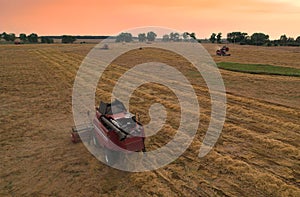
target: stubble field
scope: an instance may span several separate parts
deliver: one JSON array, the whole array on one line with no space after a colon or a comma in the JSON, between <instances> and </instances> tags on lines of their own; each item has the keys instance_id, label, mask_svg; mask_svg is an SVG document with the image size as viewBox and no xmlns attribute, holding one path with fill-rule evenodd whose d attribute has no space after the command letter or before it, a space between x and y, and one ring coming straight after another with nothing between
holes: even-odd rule
<instances>
[{"instance_id":1,"label":"stubble field","mask_svg":"<svg viewBox=\"0 0 300 197\"><path fill-rule=\"evenodd\" d=\"M82 143L72 144L69 137L70 130L73 125L72 108L72 90L76 73L84 57L95 46L91 44L81 45L77 44L67 45L56 44L50 45L0 45L0 100L1 104L0 119L0 152L1 156L0 169L0 196L93 196L97 195L106 196L300 196L300 77L294 77L248 74L221 70L227 93L227 116L221 136L212 151L203 158L198 158L198 152L208 126L211 106L207 88L199 75L195 75L188 63L171 53L150 48L132 51L115 60L105 74L97 90L97 104L100 99L109 100L111 89L118 78L129 68L144 61L164 61L182 71L192 83L197 94L201 109L200 123L197 135L190 147L180 158L165 167L151 172L133 173L116 170L100 162L89 153ZM178 126L178 104L172 92L158 84L146 84L133 93L131 112L139 113L143 123L149 122L148 109L151 103L158 102L168 107L168 117L165 127L157 135L146 140L146 147L150 150L158 148L172 138ZM300 68L300 48L286 47L261 47L230 45L232 57L217 57L213 54L218 45L203 44L217 62L257 63Z\"/></svg>"}]
</instances>

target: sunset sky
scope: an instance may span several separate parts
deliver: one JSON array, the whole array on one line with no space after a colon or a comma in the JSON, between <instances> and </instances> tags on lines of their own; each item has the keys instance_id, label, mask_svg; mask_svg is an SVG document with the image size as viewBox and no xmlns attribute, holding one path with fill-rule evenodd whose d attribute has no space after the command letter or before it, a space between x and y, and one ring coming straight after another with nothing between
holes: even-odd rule
<instances>
[{"instance_id":1,"label":"sunset sky","mask_svg":"<svg viewBox=\"0 0 300 197\"><path fill-rule=\"evenodd\" d=\"M202 38L209 37L212 32L222 32L224 38L228 32L235 31L242 31L251 34L255 32L261 32L269 34L272 39L277 39L283 34L295 38L300 35L300 0L199 0L191 0L187 1L181 0L93 0L76 1L72 0L0 0L0 32L4 31L8 33L12 32L17 34L22 33L28 34L34 32L40 35L60 35L64 34L79 35L114 35L121 31L141 26L159 26L172 28L182 32L187 31L196 33L197 37Z\"/></svg>"}]
</instances>

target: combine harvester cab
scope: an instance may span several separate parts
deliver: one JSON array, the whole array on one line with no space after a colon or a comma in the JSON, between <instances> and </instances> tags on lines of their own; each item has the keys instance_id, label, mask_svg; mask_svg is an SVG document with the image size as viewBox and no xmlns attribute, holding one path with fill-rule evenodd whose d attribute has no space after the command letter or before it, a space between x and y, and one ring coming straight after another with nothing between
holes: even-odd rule
<instances>
[{"instance_id":1,"label":"combine harvester cab","mask_svg":"<svg viewBox=\"0 0 300 197\"><path fill-rule=\"evenodd\" d=\"M144 142L145 138L143 125L137 121L135 116L128 112L123 104L118 100L113 101L115 102L109 103L105 103L101 101L99 107L96 107L96 113L94 118L91 124L80 125L72 128L72 141L76 143L76 142L80 141L79 136L79 132L80 134L81 140L85 140L97 147L101 147L104 148L105 154L105 159L108 164L112 164L115 163L121 151L124 152L134 151L135 152L146 151Z\"/></svg>"}]
</instances>

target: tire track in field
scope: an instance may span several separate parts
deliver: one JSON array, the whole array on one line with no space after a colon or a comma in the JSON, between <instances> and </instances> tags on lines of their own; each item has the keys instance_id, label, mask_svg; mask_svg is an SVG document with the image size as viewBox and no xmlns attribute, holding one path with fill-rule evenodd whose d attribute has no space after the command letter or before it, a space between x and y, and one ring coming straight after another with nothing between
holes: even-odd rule
<instances>
[{"instance_id":1,"label":"tire track in field","mask_svg":"<svg viewBox=\"0 0 300 197\"><path fill-rule=\"evenodd\" d=\"M52 51L35 50L35 54L36 52L41 58L42 56L43 60L51 65L54 72L56 72L56 75L60 76L62 80L62 82L66 84L69 88L71 87L73 83L72 83L75 77L76 73L76 66L77 64L78 66L79 62L75 62L72 58L68 57L64 57L58 56Z\"/></svg>"},{"instance_id":2,"label":"tire track in field","mask_svg":"<svg viewBox=\"0 0 300 197\"><path fill-rule=\"evenodd\" d=\"M70 83L68 81L64 80L66 78L63 70L61 70L56 67L61 66L56 62L50 60L52 59L48 59L48 57L39 51L35 50L31 52L36 55L38 56L35 58L39 60L39 62L43 63L43 66L38 66L37 68L41 74L42 78L46 81L53 91L53 92L57 92L60 99L63 100L70 94L64 90L71 88L70 87Z\"/></svg>"}]
</instances>

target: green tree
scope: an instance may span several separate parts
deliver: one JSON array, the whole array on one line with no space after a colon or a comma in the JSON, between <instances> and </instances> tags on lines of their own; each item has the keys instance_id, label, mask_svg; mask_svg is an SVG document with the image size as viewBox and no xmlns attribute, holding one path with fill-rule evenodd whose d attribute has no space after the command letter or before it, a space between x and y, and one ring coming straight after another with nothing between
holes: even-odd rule
<instances>
[{"instance_id":1,"label":"green tree","mask_svg":"<svg viewBox=\"0 0 300 197\"><path fill-rule=\"evenodd\" d=\"M300 37L299 35L296 39L296 42L299 43L300 43Z\"/></svg>"},{"instance_id":2,"label":"green tree","mask_svg":"<svg viewBox=\"0 0 300 197\"><path fill-rule=\"evenodd\" d=\"M54 42L53 38L46 37L44 36L45 37L41 37L41 43L54 43Z\"/></svg>"},{"instance_id":3,"label":"green tree","mask_svg":"<svg viewBox=\"0 0 300 197\"><path fill-rule=\"evenodd\" d=\"M3 37L4 40L4 36L8 33L4 32L1 34L0 35L0 41Z\"/></svg>"},{"instance_id":4,"label":"green tree","mask_svg":"<svg viewBox=\"0 0 300 197\"><path fill-rule=\"evenodd\" d=\"M218 33L217 38L217 43L221 43L222 33Z\"/></svg>"},{"instance_id":5,"label":"green tree","mask_svg":"<svg viewBox=\"0 0 300 197\"><path fill-rule=\"evenodd\" d=\"M4 32L3 31L2 36L5 41L14 41L15 39L16 38L14 33L6 34L8 33Z\"/></svg>"},{"instance_id":6,"label":"green tree","mask_svg":"<svg viewBox=\"0 0 300 197\"><path fill-rule=\"evenodd\" d=\"M197 40L196 36L197 35L193 32L189 34L191 38L194 38L192 39Z\"/></svg>"},{"instance_id":7,"label":"green tree","mask_svg":"<svg viewBox=\"0 0 300 197\"><path fill-rule=\"evenodd\" d=\"M38 35L35 33L30 34L28 37L27 36L29 42L32 43L37 43L38 41Z\"/></svg>"},{"instance_id":8,"label":"green tree","mask_svg":"<svg viewBox=\"0 0 300 197\"><path fill-rule=\"evenodd\" d=\"M287 46L299 46L299 45L293 37L289 37L287 40Z\"/></svg>"},{"instance_id":9,"label":"green tree","mask_svg":"<svg viewBox=\"0 0 300 197\"><path fill-rule=\"evenodd\" d=\"M170 38L168 34L165 34L164 36L163 34L162 41L166 42L170 40Z\"/></svg>"},{"instance_id":10,"label":"green tree","mask_svg":"<svg viewBox=\"0 0 300 197\"><path fill-rule=\"evenodd\" d=\"M247 35L249 34L242 32L244 33L240 32L230 32L232 33L228 33L227 36L227 41L231 43L241 43L241 42L245 43L247 38Z\"/></svg>"},{"instance_id":11,"label":"green tree","mask_svg":"<svg viewBox=\"0 0 300 197\"><path fill-rule=\"evenodd\" d=\"M251 42L252 44L260 46L266 44L268 41L269 43L269 35L267 35L263 33L256 33L252 34L251 38Z\"/></svg>"},{"instance_id":12,"label":"green tree","mask_svg":"<svg viewBox=\"0 0 300 197\"><path fill-rule=\"evenodd\" d=\"M251 36L246 35L243 41L239 43L242 44L246 44L251 45L252 44L251 41Z\"/></svg>"},{"instance_id":13,"label":"green tree","mask_svg":"<svg viewBox=\"0 0 300 197\"><path fill-rule=\"evenodd\" d=\"M130 42L134 39L132 39L132 34L130 33L125 33L123 32L119 34L116 38L116 42Z\"/></svg>"},{"instance_id":14,"label":"green tree","mask_svg":"<svg viewBox=\"0 0 300 197\"><path fill-rule=\"evenodd\" d=\"M201 42L197 40L196 35L194 32L190 33L187 32L187 36L188 34L191 39L191 41L196 41Z\"/></svg>"},{"instance_id":15,"label":"green tree","mask_svg":"<svg viewBox=\"0 0 300 197\"><path fill-rule=\"evenodd\" d=\"M213 43L215 43L216 39L216 34L214 33L213 32L209 40Z\"/></svg>"},{"instance_id":16,"label":"green tree","mask_svg":"<svg viewBox=\"0 0 300 197\"><path fill-rule=\"evenodd\" d=\"M182 35L184 41L187 41L189 37L189 33L188 32L184 32Z\"/></svg>"},{"instance_id":17,"label":"green tree","mask_svg":"<svg viewBox=\"0 0 300 197\"><path fill-rule=\"evenodd\" d=\"M1 35L2 38L7 41L9 40L9 37L6 35L9 35L5 32L4 31Z\"/></svg>"},{"instance_id":18,"label":"green tree","mask_svg":"<svg viewBox=\"0 0 300 197\"><path fill-rule=\"evenodd\" d=\"M10 33L9 36L9 41L14 41L16 37L14 33Z\"/></svg>"},{"instance_id":19,"label":"green tree","mask_svg":"<svg viewBox=\"0 0 300 197\"><path fill-rule=\"evenodd\" d=\"M143 42L146 41L147 37L146 39L146 34L144 33L140 33L139 35L138 33L138 38L139 42Z\"/></svg>"},{"instance_id":20,"label":"green tree","mask_svg":"<svg viewBox=\"0 0 300 197\"><path fill-rule=\"evenodd\" d=\"M287 44L288 39L286 35L285 34L280 36L280 40L279 41L280 45L284 46L288 45Z\"/></svg>"},{"instance_id":21,"label":"green tree","mask_svg":"<svg viewBox=\"0 0 300 197\"><path fill-rule=\"evenodd\" d=\"M157 36L157 34L156 34L152 31L151 31L147 33L147 40L150 41L154 41Z\"/></svg>"},{"instance_id":22,"label":"green tree","mask_svg":"<svg viewBox=\"0 0 300 197\"><path fill-rule=\"evenodd\" d=\"M175 42L179 41L180 34L176 32L171 32L170 35L170 39L171 41L175 41Z\"/></svg>"},{"instance_id":23,"label":"green tree","mask_svg":"<svg viewBox=\"0 0 300 197\"><path fill-rule=\"evenodd\" d=\"M76 39L74 36L68 35L63 35L62 37L62 41L60 42L65 43L73 43L77 40Z\"/></svg>"},{"instance_id":24,"label":"green tree","mask_svg":"<svg viewBox=\"0 0 300 197\"><path fill-rule=\"evenodd\" d=\"M27 38L26 34L22 33L18 35L20 36L19 37L21 41L25 42L27 39Z\"/></svg>"}]
</instances>

